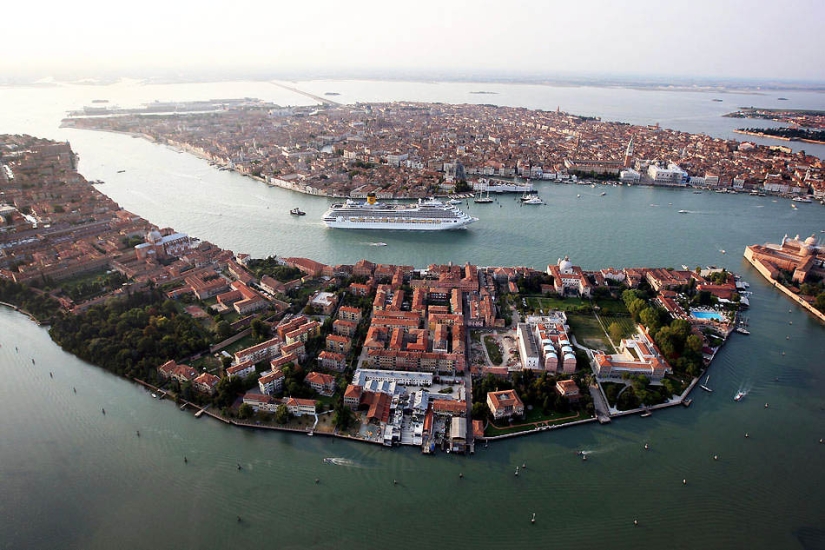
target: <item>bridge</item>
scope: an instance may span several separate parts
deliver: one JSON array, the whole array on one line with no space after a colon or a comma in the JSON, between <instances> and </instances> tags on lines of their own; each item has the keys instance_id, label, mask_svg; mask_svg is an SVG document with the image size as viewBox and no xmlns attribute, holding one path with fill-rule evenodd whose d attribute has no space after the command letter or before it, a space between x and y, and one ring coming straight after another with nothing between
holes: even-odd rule
<instances>
[{"instance_id":1,"label":"bridge","mask_svg":"<svg viewBox=\"0 0 825 550\"><path fill-rule=\"evenodd\" d=\"M292 86L278 82L272 81L271 84L293 92L310 98L326 106L339 106L343 103L338 102L322 97L306 92Z\"/></svg>"}]
</instances>

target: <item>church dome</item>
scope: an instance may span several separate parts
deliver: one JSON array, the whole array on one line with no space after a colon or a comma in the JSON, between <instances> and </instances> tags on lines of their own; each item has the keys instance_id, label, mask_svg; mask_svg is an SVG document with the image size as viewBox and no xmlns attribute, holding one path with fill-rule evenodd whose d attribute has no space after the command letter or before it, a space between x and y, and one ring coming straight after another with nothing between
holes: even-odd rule
<instances>
[{"instance_id":1,"label":"church dome","mask_svg":"<svg viewBox=\"0 0 825 550\"><path fill-rule=\"evenodd\" d=\"M564 273L570 272L572 270L573 266L572 262L570 262L569 257L565 256L563 260L559 260L558 265L559 270Z\"/></svg>"}]
</instances>

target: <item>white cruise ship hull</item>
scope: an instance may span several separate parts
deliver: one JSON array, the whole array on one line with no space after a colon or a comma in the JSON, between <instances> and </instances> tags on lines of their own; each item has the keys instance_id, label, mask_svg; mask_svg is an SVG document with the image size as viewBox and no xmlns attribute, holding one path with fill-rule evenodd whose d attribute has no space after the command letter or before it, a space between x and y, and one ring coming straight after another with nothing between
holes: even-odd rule
<instances>
[{"instance_id":1,"label":"white cruise ship hull","mask_svg":"<svg viewBox=\"0 0 825 550\"><path fill-rule=\"evenodd\" d=\"M434 231L462 229L471 223L477 221L477 218L470 218L466 220L417 219L413 220L385 221L371 219L361 216L353 216L351 217L339 217L334 220L324 220L325 225L330 228L343 229L384 230L425 231Z\"/></svg>"},{"instance_id":2,"label":"white cruise ship hull","mask_svg":"<svg viewBox=\"0 0 825 550\"><path fill-rule=\"evenodd\" d=\"M397 231L440 231L461 229L479 220L464 213L454 206L432 200L428 201L419 201L418 205L385 205L375 202L368 204L349 201L345 204L334 204L324 215L322 220L328 227L338 229L351 229Z\"/></svg>"}]
</instances>

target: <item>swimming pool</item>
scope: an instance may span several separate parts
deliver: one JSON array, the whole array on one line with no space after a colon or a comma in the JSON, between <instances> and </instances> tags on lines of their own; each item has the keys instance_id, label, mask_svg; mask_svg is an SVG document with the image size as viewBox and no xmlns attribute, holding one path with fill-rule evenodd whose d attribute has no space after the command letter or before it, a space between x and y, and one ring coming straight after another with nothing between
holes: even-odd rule
<instances>
[{"instance_id":1,"label":"swimming pool","mask_svg":"<svg viewBox=\"0 0 825 550\"><path fill-rule=\"evenodd\" d=\"M700 319L711 319L719 321L724 321L725 319L723 315L717 312L709 311L691 311L691 315L695 318Z\"/></svg>"}]
</instances>

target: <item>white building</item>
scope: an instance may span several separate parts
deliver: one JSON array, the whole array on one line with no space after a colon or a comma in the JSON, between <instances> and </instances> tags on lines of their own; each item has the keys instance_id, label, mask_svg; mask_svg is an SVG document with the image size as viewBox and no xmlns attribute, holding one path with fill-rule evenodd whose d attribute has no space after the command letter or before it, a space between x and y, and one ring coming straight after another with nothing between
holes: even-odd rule
<instances>
[{"instance_id":1,"label":"white building","mask_svg":"<svg viewBox=\"0 0 825 550\"><path fill-rule=\"evenodd\" d=\"M530 324L526 323L519 323L517 329L518 344L522 369L537 370L541 369L539 348L532 330Z\"/></svg>"},{"instance_id":2,"label":"white building","mask_svg":"<svg viewBox=\"0 0 825 550\"><path fill-rule=\"evenodd\" d=\"M667 168L665 168L655 165L648 166L648 175L655 183L663 185L686 185L688 178L688 174L683 170L674 164L669 164Z\"/></svg>"},{"instance_id":3,"label":"white building","mask_svg":"<svg viewBox=\"0 0 825 550\"><path fill-rule=\"evenodd\" d=\"M620 181L632 183L639 182L641 177L639 172L630 168L620 171Z\"/></svg>"}]
</instances>

